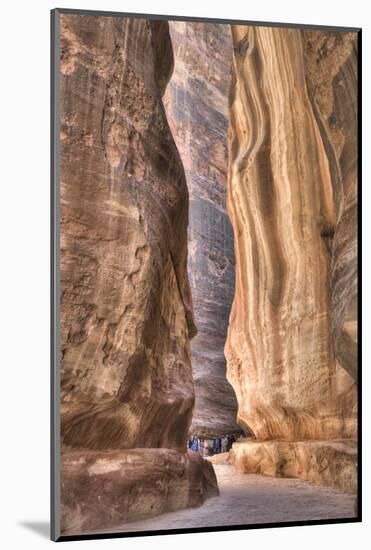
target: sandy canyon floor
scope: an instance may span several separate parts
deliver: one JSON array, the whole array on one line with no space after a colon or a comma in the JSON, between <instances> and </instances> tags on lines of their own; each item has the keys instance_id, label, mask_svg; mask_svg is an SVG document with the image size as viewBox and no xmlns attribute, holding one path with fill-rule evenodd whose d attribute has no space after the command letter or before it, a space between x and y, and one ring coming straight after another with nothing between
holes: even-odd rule
<instances>
[{"instance_id":1,"label":"sandy canyon floor","mask_svg":"<svg viewBox=\"0 0 371 550\"><path fill-rule=\"evenodd\" d=\"M271 478L258 475L239 474L229 465L214 465L221 495L209 499L200 507L162 514L163 515L140 521L119 525L111 532L119 532L190 528L197 527L295 521L353 517L355 496L332 489L315 486L301 480L288 478Z\"/></svg>"}]
</instances>

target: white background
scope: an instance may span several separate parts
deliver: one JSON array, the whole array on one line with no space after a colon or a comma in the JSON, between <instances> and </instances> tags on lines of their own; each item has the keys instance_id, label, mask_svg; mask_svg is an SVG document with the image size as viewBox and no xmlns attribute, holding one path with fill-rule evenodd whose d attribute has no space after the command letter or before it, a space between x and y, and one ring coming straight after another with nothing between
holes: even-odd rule
<instances>
[{"instance_id":1,"label":"white background","mask_svg":"<svg viewBox=\"0 0 371 550\"><path fill-rule=\"evenodd\" d=\"M363 27L364 86L363 95L364 131L363 144L364 154L363 195L365 256L364 261L364 301L365 351L363 361L364 417L364 494L369 495L370 483L370 427L368 421L370 410L370 355L367 339L370 322L370 262L367 254L370 235L369 191L370 143L370 47L368 2L364 0L255 1L215 0L151 1L85 0L55 3L46 0L26 1L5 0L1 7L0 51L1 99L0 135L1 141L0 242L0 325L0 388L1 426L0 545L6 549L39 548L54 544L48 540L49 496L49 158L49 69L50 48L49 9L56 7L124 11L284 22ZM70 542L69 548L123 547L134 550L181 547L221 548L236 545L253 548L317 549L328 548L341 549L366 548L367 535L371 539L369 502L364 502L364 524L288 528L94 541Z\"/></svg>"}]
</instances>

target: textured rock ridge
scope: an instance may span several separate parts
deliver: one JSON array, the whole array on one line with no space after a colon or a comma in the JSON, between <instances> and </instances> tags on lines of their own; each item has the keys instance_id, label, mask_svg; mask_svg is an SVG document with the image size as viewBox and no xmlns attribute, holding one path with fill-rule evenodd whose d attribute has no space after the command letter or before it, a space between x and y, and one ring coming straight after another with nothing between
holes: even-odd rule
<instances>
[{"instance_id":1,"label":"textured rock ridge","mask_svg":"<svg viewBox=\"0 0 371 550\"><path fill-rule=\"evenodd\" d=\"M169 26L175 57L174 71L166 91L164 102L170 126L183 162L190 196L189 215L189 250L188 269L198 333L191 343L193 372L195 387L195 406L192 423L192 431L211 433L223 433L239 430L236 422L237 404L234 391L226 379L226 363L224 351L229 316L234 290L234 258L232 230L226 210L228 102L228 94L232 57L232 40L229 26L220 24L185 22L170 22Z\"/></svg>"},{"instance_id":2,"label":"textured rock ridge","mask_svg":"<svg viewBox=\"0 0 371 550\"><path fill-rule=\"evenodd\" d=\"M259 440L321 440L350 439L356 437L356 389L353 376L349 374L354 368L354 356L343 358L344 331L353 332L355 276L355 201L355 139L353 117L356 89L354 85L354 36L344 40L334 74L329 76L322 61L321 66L329 81L324 84L314 65L313 50L321 57L317 42L293 29L233 26L233 72L230 99L228 208L234 230L236 257L236 288L226 346L228 377L237 394L239 423ZM343 92L352 110L350 123L338 105ZM320 125L326 114L330 120L335 109L333 135ZM327 91L333 101L327 113L320 101ZM344 165L338 179L334 174L333 162ZM333 79L343 81L333 94ZM317 94L318 109L311 103ZM343 369L347 360L353 364Z\"/></svg>"},{"instance_id":3,"label":"textured rock ridge","mask_svg":"<svg viewBox=\"0 0 371 550\"><path fill-rule=\"evenodd\" d=\"M357 42L355 33L323 33L316 31L304 31L303 36L306 79L314 111L319 127L329 163L336 213L336 225L329 228L329 237L332 253L332 272L331 279L332 301L332 325L336 358L355 380L357 376Z\"/></svg>"},{"instance_id":4,"label":"textured rock ridge","mask_svg":"<svg viewBox=\"0 0 371 550\"><path fill-rule=\"evenodd\" d=\"M184 453L194 404L194 393L189 340L196 333L186 266L187 260L188 194L183 166L168 126L161 97L173 68L173 56L167 23L136 19L63 15L61 19L61 383L61 436L64 450L80 447L98 451L140 448L165 448ZM141 472L142 485L146 488L151 471L149 458ZM62 501L69 498L67 489L62 495ZM201 492L199 502L207 495ZM177 460L185 461L183 453Z\"/></svg>"},{"instance_id":5,"label":"textured rock ridge","mask_svg":"<svg viewBox=\"0 0 371 550\"><path fill-rule=\"evenodd\" d=\"M91 451L82 453L77 450L67 453L62 459L62 490L66 496L62 504L62 513L66 530L71 534L86 533L102 530L106 531L122 523L143 519L166 512L201 505L206 497L215 496L216 478L211 464L196 453L183 454L169 449L135 449L123 451Z\"/></svg>"},{"instance_id":6,"label":"textured rock ridge","mask_svg":"<svg viewBox=\"0 0 371 550\"><path fill-rule=\"evenodd\" d=\"M188 336L194 333L186 270L188 198L183 168L166 121L160 91L169 75L171 47L169 36L161 32L159 37L168 41L161 57L166 76L161 72L154 42L158 37L153 29L162 28L164 24L152 26L145 20L99 18L83 16L63 16L62 41L62 206L61 210L62 304L62 438L67 445L95 448L172 447L184 450L194 400Z\"/></svg>"},{"instance_id":7,"label":"textured rock ridge","mask_svg":"<svg viewBox=\"0 0 371 550\"><path fill-rule=\"evenodd\" d=\"M272 477L288 477L304 479L318 485L326 485L350 493L355 493L357 489L357 445L353 439L338 441L318 441L314 440L298 441L243 441L235 443L226 460L242 473L257 473Z\"/></svg>"}]
</instances>

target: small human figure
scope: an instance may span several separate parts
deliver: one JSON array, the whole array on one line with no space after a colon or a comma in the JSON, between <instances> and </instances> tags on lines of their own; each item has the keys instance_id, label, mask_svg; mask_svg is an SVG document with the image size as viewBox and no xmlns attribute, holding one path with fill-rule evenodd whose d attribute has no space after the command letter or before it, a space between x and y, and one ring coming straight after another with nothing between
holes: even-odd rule
<instances>
[{"instance_id":1,"label":"small human figure","mask_svg":"<svg viewBox=\"0 0 371 550\"><path fill-rule=\"evenodd\" d=\"M225 435L222 439L222 451L223 453L227 452L228 448L228 440L226 436Z\"/></svg>"},{"instance_id":2,"label":"small human figure","mask_svg":"<svg viewBox=\"0 0 371 550\"><path fill-rule=\"evenodd\" d=\"M191 450L195 452L198 452L199 448L198 443L198 441L195 437L192 442Z\"/></svg>"}]
</instances>

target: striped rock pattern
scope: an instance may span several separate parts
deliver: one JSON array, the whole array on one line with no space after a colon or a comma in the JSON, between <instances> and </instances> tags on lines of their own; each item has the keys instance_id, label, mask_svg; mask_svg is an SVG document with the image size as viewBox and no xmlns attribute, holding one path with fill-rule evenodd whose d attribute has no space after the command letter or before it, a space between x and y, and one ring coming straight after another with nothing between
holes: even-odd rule
<instances>
[{"instance_id":1,"label":"striped rock pattern","mask_svg":"<svg viewBox=\"0 0 371 550\"><path fill-rule=\"evenodd\" d=\"M353 378L357 380L357 93L357 41L354 33L322 33L318 31L304 31L303 36L305 69L308 88L314 112L328 159L333 190L336 214L336 227L329 227L332 244L331 288L332 298L332 327L336 357L342 366L350 373Z\"/></svg>"},{"instance_id":2,"label":"striped rock pattern","mask_svg":"<svg viewBox=\"0 0 371 550\"><path fill-rule=\"evenodd\" d=\"M309 35L303 37L300 31L291 29L233 26L233 71L230 101L228 207L234 229L236 257L236 290L230 321L226 351L228 363L228 378L237 392L239 423L259 440L328 440L353 438L356 434L356 387L348 367L345 371L337 338L354 313L353 302L355 284L354 261L354 177L355 139L352 110L348 118L339 112L343 92L353 109L355 100L353 45L355 35L344 39L334 72L328 75L323 60L319 63L329 80L323 85L313 62ZM335 110L333 130L325 134L320 122ZM320 100L327 90L333 102L313 108L313 96ZM334 182L333 161L341 165L340 181ZM334 93L331 87L335 78L342 81ZM317 52L318 45L312 38L312 47ZM330 141L334 159L329 158Z\"/></svg>"},{"instance_id":3,"label":"striped rock pattern","mask_svg":"<svg viewBox=\"0 0 371 550\"><path fill-rule=\"evenodd\" d=\"M235 271L232 228L226 210L227 165L228 92L232 58L232 45L230 27L226 25L188 22L170 22L169 26L174 52L174 71L164 97L164 103L169 123L183 162L190 197L188 238L189 246L188 270L198 334L191 342L192 364L195 387L195 407L192 422L192 431L221 434L239 429L236 423L237 405L234 391L226 379L226 363L224 352L230 310L234 292Z\"/></svg>"}]
</instances>

